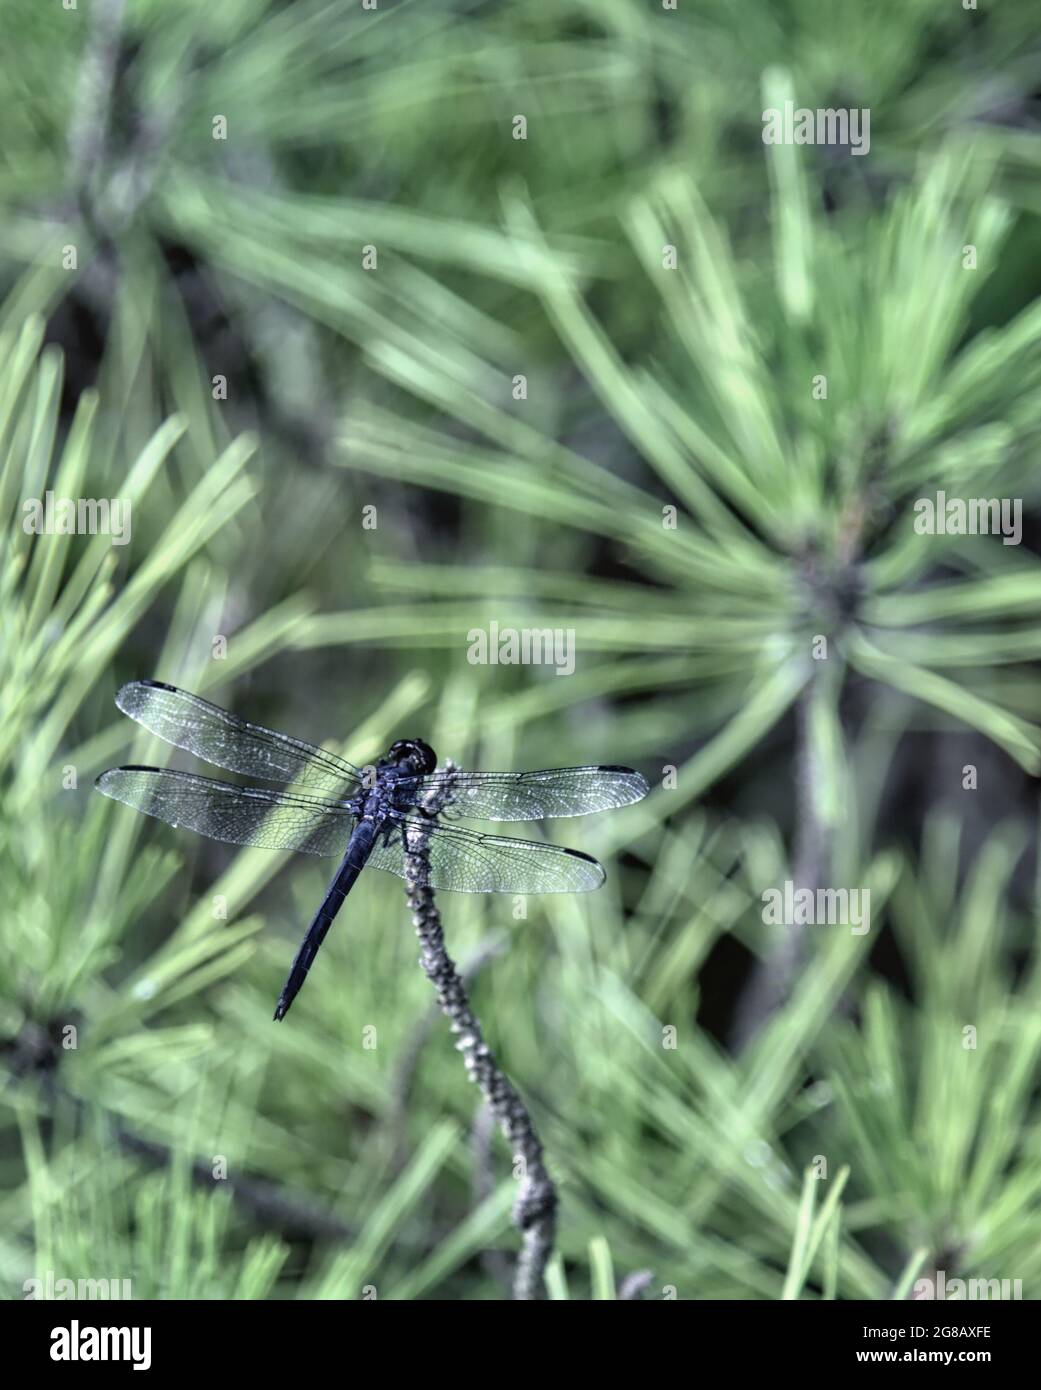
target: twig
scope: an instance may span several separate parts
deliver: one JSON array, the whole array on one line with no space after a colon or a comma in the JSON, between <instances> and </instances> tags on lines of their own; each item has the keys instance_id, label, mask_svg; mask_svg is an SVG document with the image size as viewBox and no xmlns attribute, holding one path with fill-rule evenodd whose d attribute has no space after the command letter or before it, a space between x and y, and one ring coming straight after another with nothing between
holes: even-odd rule
<instances>
[{"instance_id":1,"label":"twig","mask_svg":"<svg viewBox=\"0 0 1041 1390\"><path fill-rule=\"evenodd\" d=\"M168 92L152 111L130 111L120 117L127 82L120 65L126 45L123 33L125 0L92 0L89 37L80 67L67 134L70 189L75 207L103 257L111 253L113 240L130 224L162 172L162 154L170 139L176 116L184 100L179 73L172 81ZM186 57L182 66L190 67L190 58Z\"/></svg>"},{"instance_id":2,"label":"twig","mask_svg":"<svg viewBox=\"0 0 1041 1390\"><path fill-rule=\"evenodd\" d=\"M352 1242L358 1238L358 1230L346 1224L337 1216L266 1179L242 1175L222 1180L239 1206L253 1215L260 1225L276 1229L285 1237ZM59 1105L70 1106L78 1126L88 1112L87 1103L60 1083L59 1070L62 1054L52 1031L29 1022L15 1039L0 1048L0 1053L7 1054L10 1085L34 1075L48 1104L51 1118ZM174 1151L169 1145L149 1138L135 1130L119 1115L108 1111L115 1137L123 1149L158 1166L165 1166L174 1160ZM212 1160L194 1159L189 1162L192 1182L212 1192L215 1186Z\"/></svg>"},{"instance_id":3,"label":"twig","mask_svg":"<svg viewBox=\"0 0 1041 1390\"><path fill-rule=\"evenodd\" d=\"M469 1002L464 983L445 947L442 925L429 879L429 834L423 822L417 819L406 832L405 867L407 898L422 949L420 963L436 989L438 1002L458 1040L469 1077L478 1084L521 1169L520 1187L511 1216L523 1237L514 1277L513 1295L516 1300L532 1300L542 1296L544 1271L554 1245L557 1193L544 1164L542 1147L525 1105L496 1062ZM451 797L451 782L429 794L421 807L424 816L433 819Z\"/></svg>"},{"instance_id":4,"label":"twig","mask_svg":"<svg viewBox=\"0 0 1041 1390\"><path fill-rule=\"evenodd\" d=\"M640 1301L653 1280L653 1272L647 1269L632 1272L623 1280L618 1290L617 1301Z\"/></svg>"},{"instance_id":5,"label":"twig","mask_svg":"<svg viewBox=\"0 0 1041 1390\"><path fill-rule=\"evenodd\" d=\"M492 1194L495 1186L492 1151L496 1120L488 1105L483 1103L476 1110L471 1130L471 1144L474 1160L474 1171L471 1189L473 1206L477 1207ZM487 1275L504 1290L509 1290L511 1283L511 1259L506 1251L496 1248L487 1248L481 1253L480 1262Z\"/></svg>"},{"instance_id":6,"label":"twig","mask_svg":"<svg viewBox=\"0 0 1041 1390\"><path fill-rule=\"evenodd\" d=\"M796 709L796 839L792 880L796 889L817 890L825 880L828 870L828 845L819 805L820 772L813 763L810 723L816 681L821 678L815 674L800 696ZM765 958L758 963L738 1005L731 1040L735 1052L740 1053L748 1047L763 1027L785 1003L798 977L805 947L806 928L798 924L788 924L782 930L782 936Z\"/></svg>"},{"instance_id":7,"label":"twig","mask_svg":"<svg viewBox=\"0 0 1041 1390\"><path fill-rule=\"evenodd\" d=\"M125 0L99 0L91 6L89 39L81 64L67 137L72 182L78 190L86 190L103 159L110 117L110 103L115 84Z\"/></svg>"},{"instance_id":8,"label":"twig","mask_svg":"<svg viewBox=\"0 0 1041 1390\"><path fill-rule=\"evenodd\" d=\"M261 1226L274 1229L287 1238L353 1242L358 1238L358 1231L332 1213L289 1192L268 1180L250 1176L223 1179L239 1207L250 1213ZM138 1134L117 1120L117 1136L123 1148L162 1167L173 1160L173 1152L168 1146ZM191 1165L192 1181L204 1189L212 1191L216 1185L210 1160L192 1160Z\"/></svg>"},{"instance_id":9,"label":"twig","mask_svg":"<svg viewBox=\"0 0 1041 1390\"><path fill-rule=\"evenodd\" d=\"M423 1050L440 1012L437 1004L433 1003L426 1014L418 1021L403 1047L401 1059L392 1081L389 1126L393 1136L391 1164L392 1171L400 1173L407 1161L406 1129L407 1111L413 1083ZM492 936L481 943L480 947L462 967L463 981L469 985L483 967L503 950L503 936Z\"/></svg>"}]
</instances>

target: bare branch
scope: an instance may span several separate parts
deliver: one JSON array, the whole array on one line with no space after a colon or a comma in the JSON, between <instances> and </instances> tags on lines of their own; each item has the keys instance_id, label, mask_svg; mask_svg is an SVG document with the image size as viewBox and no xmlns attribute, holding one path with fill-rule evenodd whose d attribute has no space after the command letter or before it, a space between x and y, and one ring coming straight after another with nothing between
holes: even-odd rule
<instances>
[{"instance_id":1,"label":"bare branch","mask_svg":"<svg viewBox=\"0 0 1041 1390\"><path fill-rule=\"evenodd\" d=\"M470 1005L463 980L445 947L442 925L432 889L427 884L429 869L429 837L422 825L407 833L405 859L407 897L422 949L420 963L436 989L439 1006L449 1020L470 1079L476 1082L508 1142L521 1171L520 1186L513 1210L513 1221L522 1234L522 1246L514 1275L513 1294L516 1300L532 1300L541 1297L545 1268L554 1247L557 1193L544 1163L541 1143L524 1103L498 1065ZM429 794L421 809L432 820L451 794L450 784Z\"/></svg>"}]
</instances>

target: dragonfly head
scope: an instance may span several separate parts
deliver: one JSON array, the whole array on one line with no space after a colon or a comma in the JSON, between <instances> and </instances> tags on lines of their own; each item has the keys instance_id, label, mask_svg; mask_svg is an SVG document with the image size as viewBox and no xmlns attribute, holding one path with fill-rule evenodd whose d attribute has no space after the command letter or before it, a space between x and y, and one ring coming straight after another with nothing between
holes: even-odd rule
<instances>
[{"instance_id":1,"label":"dragonfly head","mask_svg":"<svg viewBox=\"0 0 1041 1390\"><path fill-rule=\"evenodd\" d=\"M390 747L386 762L400 766L406 763L417 775L433 772L437 764L437 756L433 749L423 741L418 739L407 739L397 741Z\"/></svg>"}]
</instances>

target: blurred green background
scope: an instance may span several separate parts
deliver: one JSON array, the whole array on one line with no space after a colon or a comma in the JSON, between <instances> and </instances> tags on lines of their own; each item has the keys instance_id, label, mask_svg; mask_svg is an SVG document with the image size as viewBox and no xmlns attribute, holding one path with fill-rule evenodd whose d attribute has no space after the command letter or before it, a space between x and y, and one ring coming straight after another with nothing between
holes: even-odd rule
<instances>
[{"instance_id":1,"label":"blurred green background","mask_svg":"<svg viewBox=\"0 0 1041 1390\"><path fill-rule=\"evenodd\" d=\"M165 757L111 703L124 680L153 675L366 764L396 738L419 734L462 766L511 769L606 761L641 767L653 788L641 805L550 831L605 861L609 883L590 898L496 898L441 895L445 929L495 1053L531 1106L562 1201L551 1298L905 1298L921 1276L1009 1278L1041 1297L1037 780L1041 762L1039 447L1041 440L1041 44L1032 0L972 12L940 0L684 2L322 3L2 0L0 229L0 1290L16 1300L31 1277L130 1279L137 1298L502 1298L512 1252L510 1154L484 1122L423 973L399 882L365 874L285 1025L271 1024L272 1002L331 865L218 845L138 817L91 791L104 767ZM871 889L871 932L764 925L761 893L787 879ZM785 104L870 109L871 150L763 145L762 111ZM948 496L1023 498L1023 541L914 533L915 499ZM577 670L469 664L467 633L489 625L575 629ZM133 537L26 535L23 500L56 496L131 499Z\"/></svg>"}]
</instances>

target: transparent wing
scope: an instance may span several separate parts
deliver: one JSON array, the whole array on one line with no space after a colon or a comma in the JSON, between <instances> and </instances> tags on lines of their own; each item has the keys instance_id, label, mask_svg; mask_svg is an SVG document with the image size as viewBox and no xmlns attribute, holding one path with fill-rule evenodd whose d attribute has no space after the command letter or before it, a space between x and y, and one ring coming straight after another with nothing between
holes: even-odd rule
<instances>
[{"instance_id":1,"label":"transparent wing","mask_svg":"<svg viewBox=\"0 0 1041 1390\"><path fill-rule=\"evenodd\" d=\"M129 766L105 771L95 784L103 794L176 827L185 827L218 841L274 849L290 849L330 857L344 852L356 818L352 804L263 788L242 788L185 772Z\"/></svg>"},{"instance_id":2,"label":"transparent wing","mask_svg":"<svg viewBox=\"0 0 1041 1390\"><path fill-rule=\"evenodd\" d=\"M646 780L633 769L617 766L588 766L513 773L487 772L439 772L397 783L417 802L427 791L451 781L453 797L441 815L499 821L520 821L575 816L617 808L639 801L649 790Z\"/></svg>"},{"instance_id":3,"label":"transparent wing","mask_svg":"<svg viewBox=\"0 0 1041 1390\"><path fill-rule=\"evenodd\" d=\"M226 770L265 780L300 783L333 792L338 790L350 794L361 785L361 773L352 764L313 745L241 719L189 692L152 680L138 680L123 686L116 695L116 704L121 711L165 741Z\"/></svg>"},{"instance_id":4,"label":"transparent wing","mask_svg":"<svg viewBox=\"0 0 1041 1390\"><path fill-rule=\"evenodd\" d=\"M586 891L600 887L606 876L598 861L580 852L550 844L480 833L391 812L382 827L367 863L404 877L405 835L428 834L429 873L426 882L433 888L463 892L553 893Z\"/></svg>"}]
</instances>

